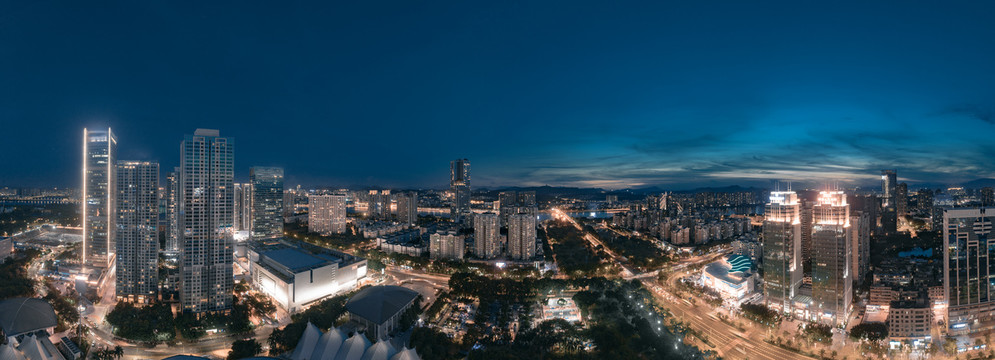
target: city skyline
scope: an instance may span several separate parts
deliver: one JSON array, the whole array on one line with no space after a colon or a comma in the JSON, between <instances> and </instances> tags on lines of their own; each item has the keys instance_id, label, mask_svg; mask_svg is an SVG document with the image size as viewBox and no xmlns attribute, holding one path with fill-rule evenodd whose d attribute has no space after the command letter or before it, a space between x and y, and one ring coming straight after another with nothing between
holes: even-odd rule
<instances>
[{"instance_id":1,"label":"city skyline","mask_svg":"<svg viewBox=\"0 0 995 360\"><path fill-rule=\"evenodd\" d=\"M995 130L994 75L986 69L995 57L994 29L987 24L992 4L959 4L933 8L873 4L857 10L828 7L726 5L723 12L697 4L604 8L588 3L565 9L552 4L470 6L466 4L410 4L389 10L360 3L270 10L246 5L242 12L216 3L173 10L179 22L151 16L126 18L120 14L148 14L163 10L147 4L124 4L99 11L83 7L53 10L42 4L7 5L2 10L11 17L0 24L5 56L0 56L0 76L9 85L0 89L0 118L6 126L0 140L14 148L33 148L32 156L0 156L0 185L73 186L77 159L62 155L78 147L78 128L111 128L124 140L122 158L160 162L165 170L176 166L176 138L193 127L221 129L244 145L237 164L236 180L245 181L249 165L284 167L288 184L316 186L444 187L444 163L455 158L473 159L476 187L547 185L613 188L660 186L673 189L738 184L764 184L767 179L873 182L879 169L898 168L904 182L952 184L995 175L985 164L992 163L995 148L984 136ZM368 147L361 133L375 130L389 147ZM261 12L273 15L272 22L255 21ZM371 32L370 23L393 24Z\"/></svg>"}]
</instances>

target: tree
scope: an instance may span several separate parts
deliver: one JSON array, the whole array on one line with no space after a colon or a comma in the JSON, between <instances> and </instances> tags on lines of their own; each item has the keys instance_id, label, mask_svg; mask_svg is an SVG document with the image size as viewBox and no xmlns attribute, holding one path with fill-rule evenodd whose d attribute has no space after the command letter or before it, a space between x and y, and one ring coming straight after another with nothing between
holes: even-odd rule
<instances>
[{"instance_id":1,"label":"tree","mask_svg":"<svg viewBox=\"0 0 995 360\"><path fill-rule=\"evenodd\" d=\"M863 323L853 326L849 334L850 338L857 340L861 340L878 341L887 338L888 334L888 328L885 323L877 322L866 322L868 323Z\"/></svg>"},{"instance_id":2,"label":"tree","mask_svg":"<svg viewBox=\"0 0 995 360\"><path fill-rule=\"evenodd\" d=\"M956 353L957 347L956 340L953 338L947 337L949 338L945 338L945 340L942 346L943 346L944 351L949 355L956 355L957 351Z\"/></svg>"},{"instance_id":3,"label":"tree","mask_svg":"<svg viewBox=\"0 0 995 360\"><path fill-rule=\"evenodd\" d=\"M237 340L232 345L232 347L227 357L228 360L236 360L255 356L262 352L262 346L254 339L249 339Z\"/></svg>"}]
</instances>

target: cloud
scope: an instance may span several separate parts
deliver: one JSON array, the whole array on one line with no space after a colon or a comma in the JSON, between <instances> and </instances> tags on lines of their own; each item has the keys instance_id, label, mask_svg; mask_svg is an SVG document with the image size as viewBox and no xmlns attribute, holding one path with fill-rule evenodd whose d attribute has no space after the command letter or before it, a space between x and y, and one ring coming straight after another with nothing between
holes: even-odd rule
<instances>
[{"instance_id":1,"label":"cloud","mask_svg":"<svg viewBox=\"0 0 995 360\"><path fill-rule=\"evenodd\" d=\"M946 116L950 115L955 116L962 116L979 120L991 124L995 125L995 110L990 106L985 106L977 104L960 104L958 105L952 105L932 115L935 116Z\"/></svg>"}]
</instances>

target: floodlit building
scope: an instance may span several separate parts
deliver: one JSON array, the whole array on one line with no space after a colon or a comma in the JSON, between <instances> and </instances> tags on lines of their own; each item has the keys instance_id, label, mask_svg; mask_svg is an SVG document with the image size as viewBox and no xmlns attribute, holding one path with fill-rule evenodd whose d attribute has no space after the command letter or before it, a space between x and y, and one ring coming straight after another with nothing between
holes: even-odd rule
<instances>
[{"instance_id":1,"label":"floodlit building","mask_svg":"<svg viewBox=\"0 0 995 360\"><path fill-rule=\"evenodd\" d=\"M233 286L233 210L234 144L232 138L221 137L218 130L206 129L197 129L193 135L186 135L181 145L180 202L179 228L182 235L181 242L182 254L180 262L180 297L183 313L226 312L232 306Z\"/></svg>"},{"instance_id":2,"label":"floodlit building","mask_svg":"<svg viewBox=\"0 0 995 360\"><path fill-rule=\"evenodd\" d=\"M474 215L474 253L478 258L487 259L491 259L500 255L501 247L500 220L498 214L492 213L485 213Z\"/></svg>"},{"instance_id":3,"label":"floodlit building","mask_svg":"<svg viewBox=\"0 0 995 360\"><path fill-rule=\"evenodd\" d=\"M309 231L325 235L345 233L347 228L346 199L346 195L311 195L308 197L309 207L309 215L308 221Z\"/></svg>"},{"instance_id":4,"label":"floodlit building","mask_svg":"<svg viewBox=\"0 0 995 360\"><path fill-rule=\"evenodd\" d=\"M277 167L257 167L250 168L250 178L252 197L252 236L255 239L283 237L284 177L284 169Z\"/></svg>"},{"instance_id":5,"label":"floodlit building","mask_svg":"<svg viewBox=\"0 0 995 360\"><path fill-rule=\"evenodd\" d=\"M419 295L417 292L400 286L389 286L373 286L362 289L349 299L345 306L348 312L350 321L355 322L375 339L380 339L386 337L398 327L400 319L403 313L414 304Z\"/></svg>"},{"instance_id":6,"label":"floodlit building","mask_svg":"<svg viewBox=\"0 0 995 360\"><path fill-rule=\"evenodd\" d=\"M767 304L787 312L802 282L802 246L801 205L795 192L787 191L785 192L771 192L770 201L766 206L763 227L763 243L764 297Z\"/></svg>"},{"instance_id":7,"label":"floodlit building","mask_svg":"<svg viewBox=\"0 0 995 360\"><path fill-rule=\"evenodd\" d=\"M508 221L508 257L514 260L531 260L535 257L536 251L536 217L529 214L521 213L510 215Z\"/></svg>"},{"instance_id":8,"label":"floodlit building","mask_svg":"<svg viewBox=\"0 0 995 360\"><path fill-rule=\"evenodd\" d=\"M822 191L813 207L812 262L813 315L820 321L836 325L845 325L851 306L853 279L851 273L853 256L851 250L850 214L845 193L841 191Z\"/></svg>"},{"instance_id":9,"label":"floodlit building","mask_svg":"<svg viewBox=\"0 0 995 360\"><path fill-rule=\"evenodd\" d=\"M367 272L367 263L365 259L328 249L303 243L294 244L281 240L261 240L250 243L248 251L250 279L256 288L270 296L277 303L289 312L297 312L306 304L356 288L359 280L365 277Z\"/></svg>"},{"instance_id":10,"label":"floodlit building","mask_svg":"<svg viewBox=\"0 0 995 360\"><path fill-rule=\"evenodd\" d=\"M82 256L84 265L104 268L109 267L113 259L116 224L115 223L115 207L116 187L115 178L116 138L110 128L103 130L83 130L83 160L82 215L83 241Z\"/></svg>"},{"instance_id":11,"label":"floodlit building","mask_svg":"<svg viewBox=\"0 0 995 360\"><path fill-rule=\"evenodd\" d=\"M469 160L464 158L451 161L451 179L450 186L453 196L453 204L451 208L451 218L454 222L463 223L471 213L470 200L470 164Z\"/></svg>"},{"instance_id":12,"label":"floodlit building","mask_svg":"<svg viewBox=\"0 0 995 360\"><path fill-rule=\"evenodd\" d=\"M155 300L158 287L158 253L159 249L158 230L158 191L159 169L158 163L137 161L117 161L116 238L116 296L118 300L145 304Z\"/></svg>"},{"instance_id":13,"label":"floodlit building","mask_svg":"<svg viewBox=\"0 0 995 360\"><path fill-rule=\"evenodd\" d=\"M956 334L973 333L995 329L995 300L992 295L995 288L991 286L989 281L995 274L987 264L995 251L987 244L991 236L993 219L995 221L995 208L962 208L943 210L944 278L945 297L948 301L948 324L950 332Z\"/></svg>"},{"instance_id":14,"label":"floodlit building","mask_svg":"<svg viewBox=\"0 0 995 360\"><path fill-rule=\"evenodd\" d=\"M703 286L710 288L721 294L723 298L730 300L738 300L742 299L755 291L756 274L752 270L752 262L748 257L741 255L729 255L718 261L706 265L702 270L702 280Z\"/></svg>"},{"instance_id":15,"label":"floodlit building","mask_svg":"<svg viewBox=\"0 0 995 360\"><path fill-rule=\"evenodd\" d=\"M463 260L465 252L465 246L464 237L458 234L454 231L449 231L441 230L430 235L429 252L431 260Z\"/></svg>"}]
</instances>

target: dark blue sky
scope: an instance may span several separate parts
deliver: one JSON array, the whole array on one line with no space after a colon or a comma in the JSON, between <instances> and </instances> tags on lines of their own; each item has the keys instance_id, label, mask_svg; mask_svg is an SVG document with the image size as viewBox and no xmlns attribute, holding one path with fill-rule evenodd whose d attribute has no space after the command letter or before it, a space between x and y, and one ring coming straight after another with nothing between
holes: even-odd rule
<instances>
[{"instance_id":1,"label":"dark blue sky","mask_svg":"<svg viewBox=\"0 0 995 360\"><path fill-rule=\"evenodd\" d=\"M831 180L874 182L880 168L897 168L907 182L950 183L995 175L995 3L986 1L928 7L926 2L853 2L849 4L797 1L759 5L744 1L663 3L507 1L369 1L296 3L265 1L154 2L4 1L0 5L0 185L79 185L81 128L111 125L118 135L121 158L159 160L165 169L178 164L180 139L198 127L215 128L236 139L237 176L245 178L251 165L284 165L290 184L445 186L449 159L471 158L474 185L560 185L617 187L657 185L668 187L766 183L771 179L817 182Z\"/></svg>"}]
</instances>

